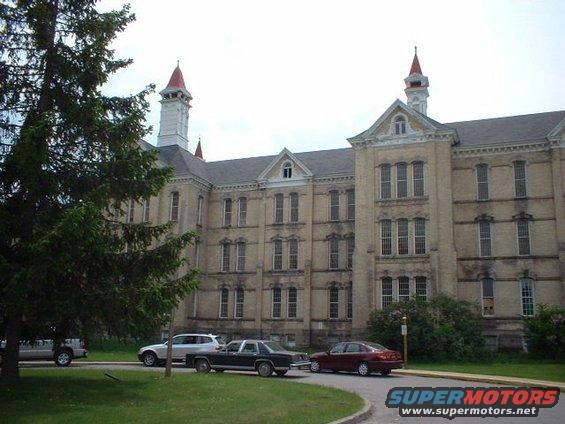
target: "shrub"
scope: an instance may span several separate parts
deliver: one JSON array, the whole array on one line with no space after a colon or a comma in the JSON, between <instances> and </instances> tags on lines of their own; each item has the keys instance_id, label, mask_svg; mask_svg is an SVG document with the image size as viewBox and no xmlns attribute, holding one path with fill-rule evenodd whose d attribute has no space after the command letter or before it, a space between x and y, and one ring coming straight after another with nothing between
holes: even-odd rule
<instances>
[{"instance_id":1,"label":"shrub","mask_svg":"<svg viewBox=\"0 0 565 424\"><path fill-rule=\"evenodd\" d=\"M368 333L370 339L383 344L392 349L403 351L403 339L399 332L403 316L407 315L409 358L432 360L451 360L478 359L486 355L482 330L482 318L477 307L471 303L454 299L445 295L441 295L428 302L417 299L394 303L382 310L374 310L368 322Z\"/></svg>"},{"instance_id":2,"label":"shrub","mask_svg":"<svg viewBox=\"0 0 565 424\"><path fill-rule=\"evenodd\" d=\"M557 307L540 304L538 306L536 315L531 317L524 317L525 327L525 337L528 350L533 356L561 360L565 359L565 309Z\"/></svg>"}]
</instances>

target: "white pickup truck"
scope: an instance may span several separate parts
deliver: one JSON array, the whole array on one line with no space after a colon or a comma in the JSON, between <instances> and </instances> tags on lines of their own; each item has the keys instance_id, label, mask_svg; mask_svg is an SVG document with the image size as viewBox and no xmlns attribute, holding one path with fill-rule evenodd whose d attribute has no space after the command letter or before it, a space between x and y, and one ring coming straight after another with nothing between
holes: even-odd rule
<instances>
[{"instance_id":1,"label":"white pickup truck","mask_svg":"<svg viewBox=\"0 0 565 424\"><path fill-rule=\"evenodd\" d=\"M87 357L88 353L80 339L68 339L59 345L55 345L53 340L37 340L33 343L21 342L19 350L19 361L46 360L53 360L57 366L64 367L69 366L74 358ZM5 346L5 341L0 341L0 366L2 365Z\"/></svg>"}]
</instances>

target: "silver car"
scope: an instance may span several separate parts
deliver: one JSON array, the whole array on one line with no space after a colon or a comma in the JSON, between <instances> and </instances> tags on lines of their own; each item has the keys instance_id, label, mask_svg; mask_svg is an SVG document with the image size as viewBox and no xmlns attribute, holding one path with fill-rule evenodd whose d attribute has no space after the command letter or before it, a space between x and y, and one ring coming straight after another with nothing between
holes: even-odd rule
<instances>
[{"instance_id":1,"label":"silver car","mask_svg":"<svg viewBox=\"0 0 565 424\"><path fill-rule=\"evenodd\" d=\"M220 336L209 334L181 334L173 337L172 342L172 358L174 362L184 362L187 354L191 353L220 350L224 344ZM138 355L139 360L147 367L156 366L165 362L167 353L167 341L163 343L156 344L143 347L139 350Z\"/></svg>"},{"instance_id":2,"label":"silver car","mask_svg":"<svg viewBox=\"0 0 565 424\"><path fill-rule=\"evenodd\" d=\"M58 345L54 344L53 340L38 340L33 343L21 342L19 349L19 361L46 360L53 360L57 366L64 367L69 366L74 358L87 357L88 353L80 339L68 339ZM3 361L3 357L5 346L5 341L0 341L0 367Z\"/></svg>"}]
</instances>

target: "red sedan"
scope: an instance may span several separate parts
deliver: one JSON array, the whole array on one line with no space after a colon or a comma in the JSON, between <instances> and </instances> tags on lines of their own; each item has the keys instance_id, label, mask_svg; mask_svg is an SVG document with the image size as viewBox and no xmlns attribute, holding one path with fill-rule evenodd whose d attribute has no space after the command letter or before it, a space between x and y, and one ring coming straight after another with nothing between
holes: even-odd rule
<instances>
[{"instance_id":1,"label":"red sedan","mask_svg":"<svg viewBox=\"0 0 565 424\"><path fill-rule=\"evenodd\" d=\"M400 353L396 351L390 350L383 346L376 343L368 342L343 342L335 345L328 351L316 353L310 356L311 363L310 368L312 372L319 372L324 369L331 370L335 372L342 371L354 371L363 376L368 375L373 372L378 372L384 375L390 374L391 370L403 367L403 361Z\"/></svg>"}]
</instances>

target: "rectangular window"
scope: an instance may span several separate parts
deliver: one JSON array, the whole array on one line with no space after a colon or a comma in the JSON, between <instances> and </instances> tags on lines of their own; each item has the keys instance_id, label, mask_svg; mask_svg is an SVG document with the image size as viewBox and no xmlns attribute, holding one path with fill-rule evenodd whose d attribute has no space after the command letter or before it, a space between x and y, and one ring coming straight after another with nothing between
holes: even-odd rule
<instances>
[{"instance_id":1,"label":"rectangular window","mask_svg":"<svg viewBox=\"0 0 565 424\"><path fill-rule=\"evenodd\" d=\"M354 220L355 218L355 190L351 189L347 191L347 219L350 220Z\"/></svg>"},{"instance_id":2,"label":"rectangular window","mask_svg":"<svg viewBox=\"0 0 565 424\"><path fill-rule=\"evenodd\" d=\"M339 318L339 289L336 287L331 287L329 290L329 318L331 319L335 319Z\"/></svg>"},{"instance_id":3,"label":"rectangular window","mask_svg":"<svg viewBox=\"0 0 565 424\"><path fill-rule=\"evenodd\" d=\"M353 305L353 296L352 285L350 285L347 290L347 317L348 319L352 319Z\"/></svg>"},{"instance_id":4,"label":"rectangular window","mask_svg":"<svg viewBox=\"0 0 565 424\"><path fill-rule=\"evenodd\" d=\"M489 198L488 170L488 165L484 164L480 164L476 166L477 178L477 195L478 200L488 200Z\"/></svg>"},{"instance_id":5,"label":"rectangular window","mask_svg":"<svg viewBox=\"0 0 565 424\"><path fill-rule=\"evenodd\" d=\"M530 316L534 315L534 283L533 279L529 278L521 278L520 281L521 298L522 306L522 314L525 316Z\"/></svg>"},{"instance_id":6,"label":"rectangular window","mask_svg":"<svg viewBox=\"0 0 565 424\"><path fill-rule=\"evenodd\" d=\"M275 318L280 318L281 316L281 303L282 305L281 298L282 298L281 293L281 289L280 287L276 287L272 289L272 317Z\"/></svg>"},{"instance_id":7,"label":"rectangular window","mask_svg":"<svg viewBox=\"0 0 565 424\"><path fill-rule=\"evenodd\" d=\"M244 306L244 290L242 287L238 287L235 291L235 303L234 318L243 318Z\"/></svg>"},{"instance_id":8,"label":"rectangular window","mask_svg":"<svg viewBox=\"0 0 565 424\"><path fill-rule=\"evenodd\" d=\"M421 276L417 276L416 278L415 276L415 284L416 294L417 298L422 300L427 301L427 281L426 277Z\"/></svg>"},{"instance_id":9,"label":"rectangular window","mask_svg":"<svg viewBox=\"0 0 565 424\"><path fill-rule=\"evenodd\" d=\"M179 192L175 191L171 193L170 212L170 221L178 221L179 215Z\"/></svg>"},{"instance_id":10,"label":"rectangular window","mask_svg":"<svg viewBox=\"0 0 565 424\"><path fill-rule=\"evenodd\" d=\"M273 243L273 269L276 270L282 270L282 248L283 244L282 240L274 240Z\"/></svg>"},{"instance_id":11,"label":"rectangular window","mask_svg":"<svg viewBox=\"0 0 565 424\"><path fill-rule=\"evenodd\" d=\"M128 213L128 223L132 223L134 222L135 212L135 202L132 198L129 202Z\"/></svg>"},{"instance_id":12,"label":"rectangular window","mask_svg":"<svg viewBox=\"0 0 565 424\"><path fill-rule=\"evenodd\" d=\"M347 268L352 270L353 266L353 257L355 245L355 238L350 236L347 240Z\"/></svg>"},{"instance_id":13,"label":"rectangular window","mask_svg":"<svg viewBox=\"0 0 565 424\"><path fill-rule=\"evenodd\" d=\"M515 161L514 164L515 191L515 198L523 198L527 196L526 179L526 167L524 161Z\"/></svg>"},{"instance_id":14,"label":"rectangular window","mask_svg":"<svg viewBox=\"0 0 565 424\"><path fill-rule=\"evenodd\" d=\"M332 269L338 269L339 267L339 239L337 238L333 238L329 240L329 268Z\"/></svg>"},{"instance_id":15,"label":"rectangular window","mask_svg":"<svg viewBox=\"0 0 565 424\"><path fill-rule=\"evenodd\" d=\"M518 250L518 255L530 255L531 253L530 245L529 222L527 219L521 219L517 221Z\"/></svg>"},{"instance_id":16,"label":"rectangular window","mask_svg":"<svg viewBox=\"0 0 565 424\"><path fill-rule=\"evenodd\" d=\"M150 219L150 198L146 198L145 200L144 198L143 211L143 220L144 222L148 222Z\"/></svg>"},{"instance_id":17,"label":"rectangular window","mask_svg":"<svg viewBox=\"0 0 565 424\"><path fill-rule=\"evenodd\" d=\"M296 193L291 193L290 196L290 222L295 223L299 222L299 195Z\"/></svg>"},{"instance_id":18,"label":"rectangular window","mask_svg":"<svg viewBox=\"0 0 565 424\"><path fill-rule=\"evenodd\" d=\"M426 222L425 218L416 218L414 221L414 234L415 250L415 254L426 254Z\"/></svg>"},{"instance_id":19,"label":"rectangular window","mask_svg":"<svg viewBox=\"0 0 565 424\"><path fill-rule=\"evenodd\" d=\"M280 194L275 194L275 223L283 223L284 211L284 199L283 194L279 193Z\"/></svg>"},{"instance_id":20,"label":"rectangular window","mask_svg":"<svg viewBox=\"0 0 565 424\"><path fill-rule=\"evenodd\" d=\"M237 259L236 270L239 271L244 271L245 269L246 253L246 244L242 242L238 242L236 246L236 251Z\"/></svg>"},{"instance_id":21,"label":"rectangular window","mask_svg":"<svg viewBox=\"0 0 565 424\"><path fill-rule=\"evenodd\" d=\"M231 226L232 220L232 199L224 199L224 215L223 226L227 227Z\"/></svg>"},{"instance_id":22,"label":"rectangular window","mask_svg":"<svg viewBox=\"0 0 565 424\"><path fill-rule=\"evenodd\" d=\"M390 305L393 301L393 283L391 277L382 278L381 297L381 305L383 309Z\"/></svg>"},{"instance_id":23,"label":"rectangular window","mask_svg":"<svg viewBox=\"0 0 565 424\"><path fill-rule=\"evenodd\" d=\"M288 318L296 318L297 316L297 289L291 286L288 290L288 304L287 302L288 310Z\"/></svg>"},{"instance_id":24,"label":"rectangular window","mask_svg":"<svg viewBox=\"0 0 565 424\"><path fill-rule=\"evenodd\" d=\"M224 272L228 272L230 267L229 265L230 259L230 245L227 243L225 243L221 245L221 255L222 253L221 260L221 271Z\"/></svg>"},{"instance_id":25,"label":"rectangular window","mask_svg":"<svg viewBox=\"0 0 565 424\"><path fill-rule=\"evenodd\" d=\"M197 209L197 225L202 225L203 201L203 196L199 196L198 198Z\"/></svg>"},{"instance_id":26,"label":"rectangular window","mask_svg":"<svg viewBox=\"0 0 565 424\"><path fill-rule=\"evenodd\" d=\"M491 242L491 226L489 221L478 221L479 231L479 255L483 257L488 257L492 255Z\"/></svg>"},{"instance_id":27,"label":"rectangular window","mask_svg":"<svg viewBox=\"0 0 565 424\"><path fill-rule=\"evenodd\" d=\"M396 165L397 179L397 198L403 198L407 197L407 167L406 163L399 163Z\"/></svg>"},{"instance_id":28,"label":"rectangular window","mask_svg":"<svg viewBox=\"0 0 565 424\"><path fill-rule=\"evenodd\" d=\"M413 189L415 197L420 197L424 196L425 192L424 187L424 162L413 162Z\"/></svg>"},{"instance_id":29,"label":"rectangular window","mask_svg":"<svg viewBox=\"0 0 565 424\"><path fill-rule=\"evenodd\" d=\"M494 315L494 280L491 278L485 278L481 280L483 312L483 316L490 316Z\"/></svg>"},{"instance_id":30,"label":"rectangular window","mask_svg":"<svg viewBox=\"0 0 565 424\"><path fill-rule=\"evenodd\" d=\"M240 197L238 201L238 227L242 227L246 226L247 214L247 198L245 197Z\"/></svg>"},{"instance_id":31,"label":"rectangular window","mask_svg":"<svg viewBox=\"0 0 565 424\"><path fill-rule=\"evenodd\" d=\"M408 231L408 219L399 219L397 222L397 231L398 253L400 255L409 254Z\"/></svg>"},{"instance_id":32,"label":"rectangular window","mask_svg":"<svg viewBox=\"0 0 565 424\"><path fill-rule=\"evenodd\" d=\"M388 164L383 164L380 171L381 187L381 199L391 199L391 166Z\"/></svg>"},{"instance_id":33,"label":"rectangular window","mask_svg":"<svg viewBox=\"0 0 565 424\"><path fill-rule=\"evenodd\" d=\"M408 301L410 298L410 290L409 277L403 276L398 278L398 300L401 301Z\"/></svg>"},{"instance_id":34,"label":"rectangular window","mask_svg":"<svg viewBox=\"0 0 565 424\"><path fill-rule=\"evenodd\" d=\"M228 302L229 292L227 288L222 288L220 291L220 304L219 317L222 318L227 318L228 316Z\"/></svg>"},{"instance_id":35,"label":"rectangular window","mask_svg":"<svg viewBox=\"0 0 565 424\"><path fill-rule=\"evenodd\" d=\"M331 190L333 191L330 191L330 220L333 221L338 221L339 219L339 191L335 190Z\"/></svg>"},{"instance_id":36,"label":"rectangular window","mask_svg":"<svg viewBox=\"0 0 565 424\"><path fill-rule=\"evenodd\" d=\"M381 223L381 255L392 255L392 220L382 220Z\"/></svg>"},{"instance_id":37,"label":"rectangular window","mask_svg":"<svg viewBox=\"0 0 565 424\"><path fill-rule=\"evenodd\" d=\"M298 269L298 251L299 247L298 243L298 239L293 239L289 240L289 268L290 270L294 270Z\"/></svg>"}]
</instances>

